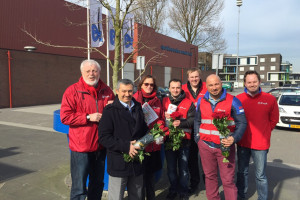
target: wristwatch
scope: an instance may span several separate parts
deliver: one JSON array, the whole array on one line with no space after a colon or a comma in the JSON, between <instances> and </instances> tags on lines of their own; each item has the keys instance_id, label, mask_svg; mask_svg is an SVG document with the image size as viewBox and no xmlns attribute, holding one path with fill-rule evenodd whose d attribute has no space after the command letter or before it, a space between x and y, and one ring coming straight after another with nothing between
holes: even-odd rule
<instances>
[{"instance_id":1,"label":"wristwatch","mask_svg":"<svg viewBox=\"0 0 300 200\"><path fill-rule=\"evenodd\" d=\"M87 115L86 117L89 122L90 119L90 115Z\"/></svg>"}]
</instances>

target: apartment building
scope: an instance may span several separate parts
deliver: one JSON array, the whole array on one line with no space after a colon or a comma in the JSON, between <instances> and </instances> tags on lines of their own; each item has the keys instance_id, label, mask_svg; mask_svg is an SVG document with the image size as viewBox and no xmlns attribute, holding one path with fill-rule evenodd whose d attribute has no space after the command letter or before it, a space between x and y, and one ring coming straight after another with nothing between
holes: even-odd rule
<instances>
[{"instance_id":1,"label":"apartment building","mask_svg":"<svg viewBox=\"0 0 300 200\"><path fill-rule=\"evenodd\" d=\"M248 56L238 56L238 66L237 63L237 56L233 54L223 54L223 69L218 69L218 73L222 81L234 82L235 87L243 87L244 73L249 70L253 70L257 71L260 75L262 84L274 86L274 87L281 86L285 84L290 82L290 75L292 67L292 64L288 62L283 63L281 54L277 53L278 54L260 54Z\"/></svg>"}]
</instances>

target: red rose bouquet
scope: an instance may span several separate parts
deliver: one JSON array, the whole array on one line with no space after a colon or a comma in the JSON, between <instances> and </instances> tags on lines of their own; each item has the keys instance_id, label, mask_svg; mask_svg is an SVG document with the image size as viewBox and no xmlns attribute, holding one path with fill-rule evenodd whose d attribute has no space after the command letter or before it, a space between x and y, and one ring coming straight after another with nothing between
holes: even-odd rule
<instances>
[{"instance_id":1,"label":"red rose bouquet","mask_svg":"<svg viewBox=\"0 0 300 200\"><path fill-rule=\"evenodd\" d=\"M174 126L173 123L175 120L179 120L182 116L182 114L178 112L174 112L169 116L171 117L169 120L168 126L169 128L169 137L165 145L166 145L166 150L171 150L175 151L179 149L181 146L182 139L184 138L185 134L183 130L179 128Z\"/></svg>"},{"instance_id":2,"label":"red rose bouquet","mask_svg":"<svg viewBox=\"0 0 300 200\"><path fill-rule=\"evenodd\" d=\"M231 121L232 120L228 120L229 115L224 112L214 112L212 115L213 119L213 123L218 130L220 134L220 140L221 140L228 137L230 133L229 125ZM222 143L221 144L221 148L222 154L224 157L223 162L226 163L230 161L227 159L230 154L230 147L224 147Z\"/></svg>"}]
</instances>

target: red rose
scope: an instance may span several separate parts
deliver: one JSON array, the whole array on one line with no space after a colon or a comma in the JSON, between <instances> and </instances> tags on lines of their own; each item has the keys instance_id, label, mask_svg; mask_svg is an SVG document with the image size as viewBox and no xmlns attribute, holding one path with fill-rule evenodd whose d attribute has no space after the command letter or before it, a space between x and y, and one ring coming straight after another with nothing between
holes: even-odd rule
<instances>
[{"instance_id":1,"label":"red rose","mask_svg":"<svg viewBox=\"0 0 300 200\"><path fill-rule=\"evenodd\" d=\"M234 132L235 131L235 127L233 126L228 126L228 130L229 128L230 132Z\"/></svg>"},{"instance_id":2,"label":"red rose","mask_svg":"<svg viewBox=\"0 0 300 200\"><path fill-rule=\"evenodd\" d=\"M182 114L178 112L173 112L170 116L173 120L180 119L182 116Z\"/></svg>"},{"instance_id":3,"label":"red rose","mask_svg":"<svg viewBox=\"0 0 300 200\"><path fill-rule=\"evenodd\" d=\"M228 118L228 114L224 112L214 112L212 115L213 118L216 119L222 119L226 117Z\"/></svg>"}]
</instances>

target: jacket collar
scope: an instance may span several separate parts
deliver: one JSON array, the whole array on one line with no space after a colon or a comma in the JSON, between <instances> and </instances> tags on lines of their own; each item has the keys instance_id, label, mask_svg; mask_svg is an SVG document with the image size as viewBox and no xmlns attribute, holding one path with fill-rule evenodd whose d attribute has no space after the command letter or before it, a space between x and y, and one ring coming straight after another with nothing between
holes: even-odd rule
<instances>
[{"instance_id":1,"label":"jacket collar","mask_svg":"<svg viewBox=\"0 0 300 200\"><path fill-rule=\"evenodd\" d=\"M122 104L119 99L117 93L115 97L115 98L112 104L113 106L119 109L126 109ZM135 108L138 103L133 97L132 100L134 104L132 108L133 110Z\"/></svg>"},{"instance_id":2,"label":"jacket collar","mask_svg":"<svg viewBox=\"0 0 300 200\"><path fill-rule=\"evenodd\" d=\"M249 96L253 98L256 97L261 94L262 90L261 91L261 87L259 87L259 91L255 96L251 96L248 92L247 88L245 86L244 91L248 96Z\"/></svg>"},{"instance_id":3,"label":"jacket collar","mask_svg":"<svg viewBox=\"0 0 300 200\"><path fill-rule=\"evenodd\" d=\"M202 80L201 78L197 88L196 95L198 95L200 90L202 87ZM187 86L188 90L192 93L193 91L191 85L189 81L187 81Z\"/></svg>"},{"instance_id":4,"label":"jacket collar","mask_svg":"<svg viewBox=\"0 0 300 200\"><path fill-rule=\"evenodd\" d=\"M226 99L227 92L223 87L222 89L222 94L220 98L220 101L222 101ZM210 95L208 91L207 91L204 96L204 97L208 102L209 98L209 94Z\"/></svg>"},{"instance_id":5,"label":"jacket collar","mask_svg":"<svg viewBox=\"0 0 300 200\"><path fill-rule=\"evenodd\" d=\"M175 99L174 99L171 94L169 97L169 98L172 104L177 104L181 102L186 96L184 90L182 90L179 96Z\"/></svg>"}]
</instances>

